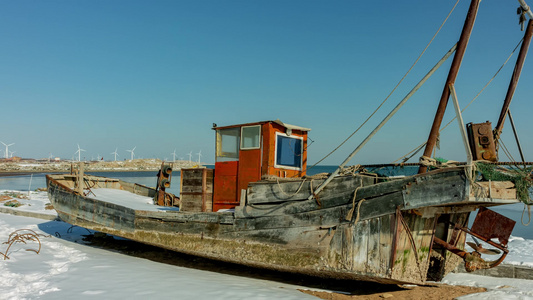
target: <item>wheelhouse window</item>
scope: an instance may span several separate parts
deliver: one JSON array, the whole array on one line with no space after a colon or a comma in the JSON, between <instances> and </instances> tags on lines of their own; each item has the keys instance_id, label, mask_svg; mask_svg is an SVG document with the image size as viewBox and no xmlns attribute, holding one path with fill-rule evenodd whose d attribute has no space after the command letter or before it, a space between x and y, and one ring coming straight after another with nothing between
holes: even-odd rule
<instances>
[{"instance_id":1,"label":"wheelhouse window","mask_svg":"<svg viewBox=\"0 0 533 300\"><path fill-rule=\"evenodd\" d=\"M238 160L239 156L240 132L240 128L230 128L224 129L217 130L216 152L216 161L233 161Z\"/></svg>"},{"instance_id":2,"label":"wheelhouse window","mask_svg":"<svg viewBox=\"0 0 533 300\"><path fill-rule=\"evenodd\" d=\"M260 142L261 128L260 124L255 126L248 126L242 127L241 134L241 149L243 150L254 149L259 149L260 147Z\"/></svg>"},{"instance_id":3,"label":"wheelhouse window","mask_svg":"<svg viewBox=\"0 0 533 300\"><path fill-rule=\"evenodd\" d=\"M302 165L302 150L303 138L299 137L292 136L288 136L283 134L277 133L276 136L276 167L286 168L300 170Z\"/></svg>"}]
</instances>

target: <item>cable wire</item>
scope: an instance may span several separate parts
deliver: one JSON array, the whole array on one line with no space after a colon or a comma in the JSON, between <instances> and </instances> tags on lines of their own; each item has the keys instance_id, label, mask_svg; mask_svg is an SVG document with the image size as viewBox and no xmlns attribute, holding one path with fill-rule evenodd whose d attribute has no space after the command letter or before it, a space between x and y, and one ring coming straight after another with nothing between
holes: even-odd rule
<instances>
[{"instance_id":1,"label":"cable wire","mask_svg":"<svg viewBox=\"0 0 533 300\"><path fill-rule=\"evenodd\" d=\"M328 157L335 152L342 146L358 132L377 112L381 108L407 76L418 62L423 55L429 47L449 18L452 13L455 9L460 0L457 1L450 11L445 19L431 39L424 49L406 73L397 84L389 94L382 102L366 120L349 136L339 145L333 150L308 169L313 168Z\"/></svg>"},{"instance_id":2,"label":"cable wire","mask_svg":"<svg viewBox=\"0 0 533 300\"><path fill-rule=\"evenodd\" d=\"M505 61L493 76L478 93L460 112L464 112L480 95L488 86L495 78L507 63L519 47L523 41L523 37L521 39L514 49ZM392 162L395 163L403 159L415 151L424 146L427 142L424 142L403 156ZM452 122L456 120L457 117L455 116L444 126L439 130L439 134L441 132L449 126ZM414 156L414 154L403 161L404 162L408 160Z\"/></svg>"}]
</instances>

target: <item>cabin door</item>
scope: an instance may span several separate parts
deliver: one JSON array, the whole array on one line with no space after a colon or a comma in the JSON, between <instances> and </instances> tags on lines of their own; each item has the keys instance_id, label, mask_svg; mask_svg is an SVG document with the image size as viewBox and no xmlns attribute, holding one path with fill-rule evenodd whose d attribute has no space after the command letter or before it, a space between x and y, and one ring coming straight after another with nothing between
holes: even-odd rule
<instances>
[{"instance_id":1,"label":"cabin door","mask_svg":"<svg viewBox=\"0 0 533 300\"><path fill-rule=\"evenodd\" d=\"M232 208L240 204L237 197L238 175L238 169L239 161L231 161L229 162L215 162L215 169L214 190L213 199L213 211L217 211L220 209Z\"/></svg>"},{"instance_id":2,"label":"cabin door","mask_svg":"<svg viewBox=\"0 0 533 300\"><path fill-rule=\"evenodd\" d=\"M240 128L230 128L217 130L216 139L216 155L213 200L213 211L217 211L220 209L233 208L239 204L238 197L238 180L239 158Z\"/></svg>"},{"instance_id":3,"label":"cabin door","mask_svg":"<svg viewBox=\"0 0 533 300\"><path fill-rule=\"evenodd\" d=\"M241 126L241 137L239 157L238 184L238 194L239 202L241 194L240 191L247 188L249 183L261 180L261 153L262 155L261 146L261 125Z\"/></svg>"}]
</instances>

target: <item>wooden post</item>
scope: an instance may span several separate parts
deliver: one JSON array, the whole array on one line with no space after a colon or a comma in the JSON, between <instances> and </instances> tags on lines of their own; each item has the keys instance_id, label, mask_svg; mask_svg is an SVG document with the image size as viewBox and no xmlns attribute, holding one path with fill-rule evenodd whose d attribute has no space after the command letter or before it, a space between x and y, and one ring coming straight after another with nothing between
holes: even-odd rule
<instances>
[{"instance_id":1,"label":"wooden post","mask_svg":"<svg viewBox=\"0 0 533 300\"><path fill-rule=\"evenodd\" d=\"M450 94L449 85L454 84L463 58L464 56L475 21L480 1L481 0L472 0L470 6L463 28L457 47L456 53L452 62L446 83L444 87L437 111L434 120L428 139L425 150L423 155L427 157L431 157L431 154L436 144L437 139L442 121L448 102ZM427 166L420 166L418 174L427 172Z\"/></svg>"},{"instance_id":2,"label":"wooden post","mask_svg":"<svg viewBox=\"0 0 533 300\"><path fill-rule=\"evenodd\" d=\"M202 193L201 197L202 205L201 211L204 212L208 211L207 210L207 202L206 204L207 198L207 170L205 167L202 171Z\"/></svg>"},{"instance_id":3,"label":"wooden post","mask_svg":"<svg viewBox=\"0 0 533 300\"><path fill-rule=\"evenodd\" d=\"M77 181L78 185L77 188L77 192L81 195L85 194L84 193L84 163L82 162L79 163Z\"/></svg>"}]
</instances>

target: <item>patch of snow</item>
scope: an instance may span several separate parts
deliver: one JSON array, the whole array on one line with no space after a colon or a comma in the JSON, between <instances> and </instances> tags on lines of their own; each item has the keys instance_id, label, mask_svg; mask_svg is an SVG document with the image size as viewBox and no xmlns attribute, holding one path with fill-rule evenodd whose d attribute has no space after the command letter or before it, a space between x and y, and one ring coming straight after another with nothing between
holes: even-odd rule
<instances>
[{"instance_id":1,"label":"patch of snow","mask_svg":"<svg viewBox=\"0 0 533 300\"><path fill-rule=\"evenodd\" d=\"M34 212L52 215L57 215L56 211L52 209L45 209L46 204L50 203L46 192L42 191L33 191L29 192L25 191L5 190L0 190L0 195L5 195L6 193L10 193L19 194L24 196L28 196L29 199L23 198L18 197L14 199L24 205L18 207L14 207L4 206L1 201L0 204L3 208L15 210L24 211Z\"/></svg>"},{"instance_id":2,"label":"patch of snow","mask_svg":"<svg viewBox=\"0 0 533 300\"><path fill-rule=\"evenodd\" d=\"M532 258L533 253L531 252L533 248L533 240L523 239L525 238L511 236L508 245L509 253L504 261L507 264L517 265L524 266L533 267L533 256Z\"/></svg>"},{"instance_id":3,"label":"patch of snow","mask_svg":"<svg viewBox=\"0 0 533 300\"><path fill-rule=\"evenodd\" d=\"M492 300L511 299L533 299L533 280L516 279L491 277L462 273L451 273L446 276L442 282L443 283L453 285L459 285L477 287L483 287L487 289L487 292L467 295L456 298L459 299L488 299Z\"/></svg>"}]
</instances>

